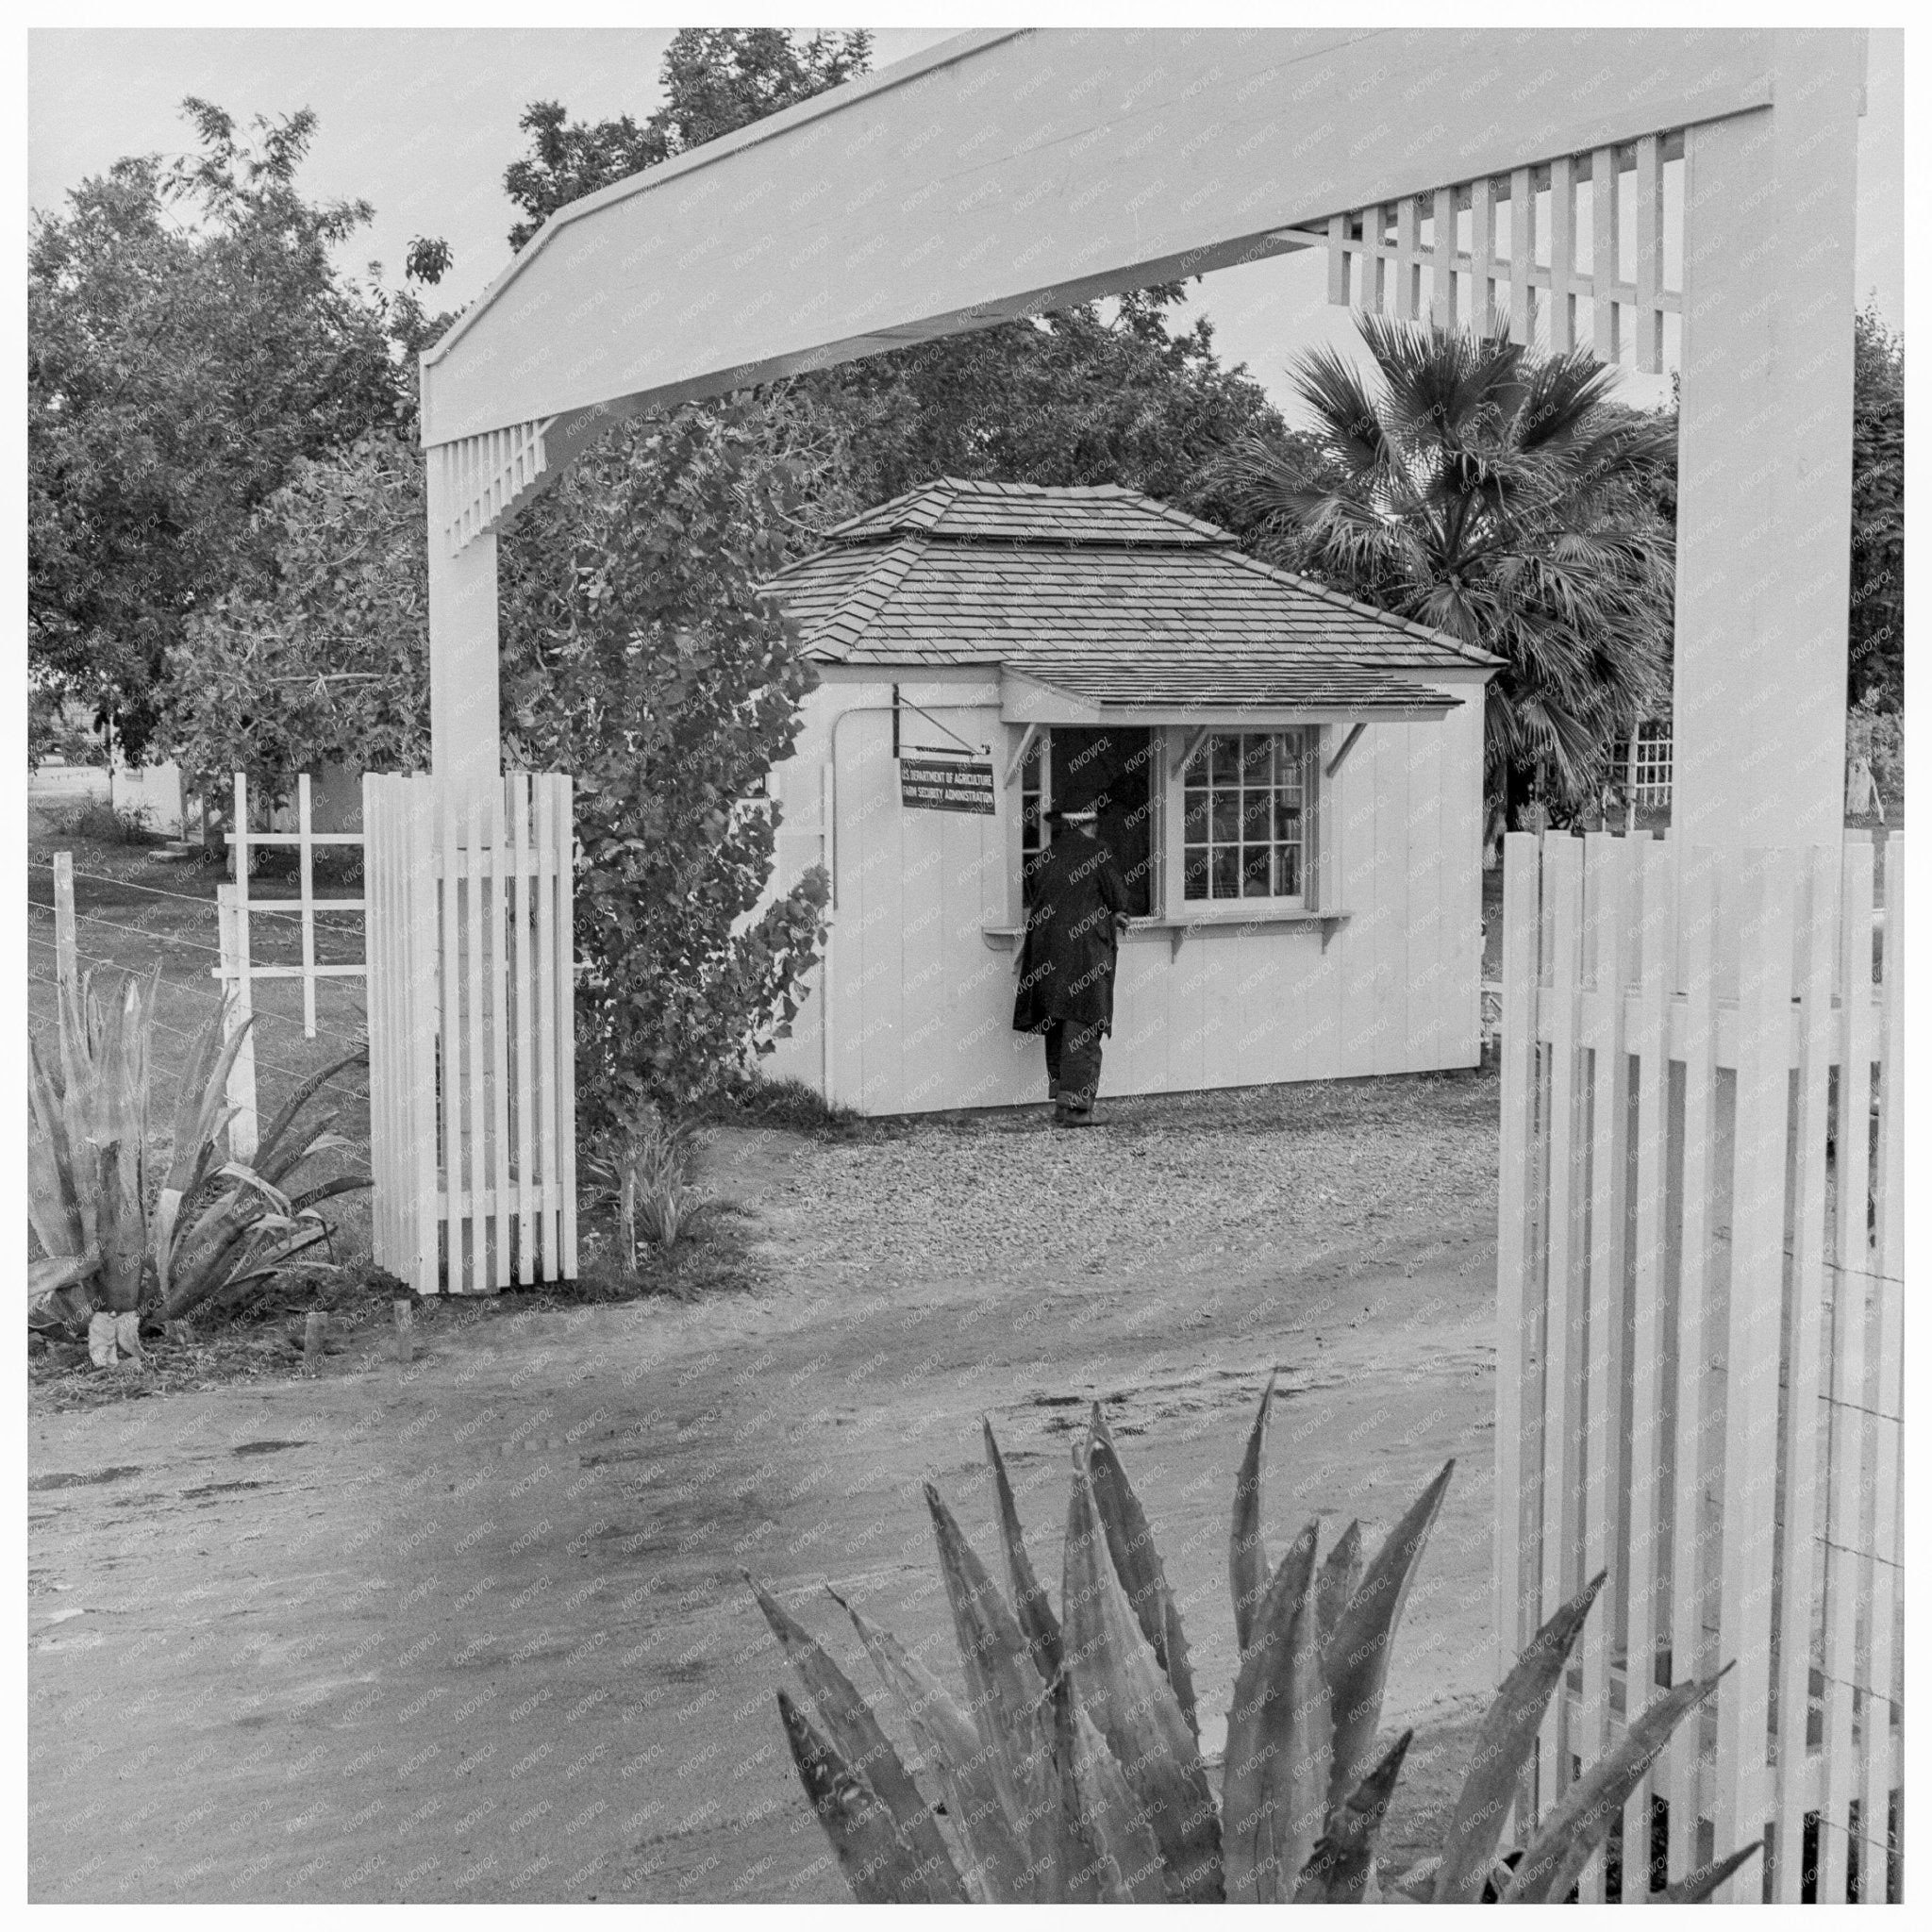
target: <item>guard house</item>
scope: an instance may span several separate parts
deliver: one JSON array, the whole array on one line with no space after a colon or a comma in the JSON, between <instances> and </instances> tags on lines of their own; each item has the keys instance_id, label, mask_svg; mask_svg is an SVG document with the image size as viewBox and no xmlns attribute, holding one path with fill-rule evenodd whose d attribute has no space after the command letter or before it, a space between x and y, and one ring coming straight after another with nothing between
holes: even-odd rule
<instances>
[{"instance_id":1,"label":"guard house","mask_svg":"<svg viewBox=\"0 0 1932 1932\"><path fill-rule=\"evenodd\" d=\"M1133 924L1121 944L1102 1096L1465 1067L1479 1059L1484 689L1501 659L1242 555L1229 533L1122 487L1056 488L942 479L852 519L770 584L821 670L794 755L773 772L780 882L822 863L833 880L831 938L801 1014L764 1067L872 1114L1041 1102L1047 1096L1040 1040L1011 1030L1028 858L1050 834L1045 809L1091 804L1131 894Z\"/></svg>"}]
</instances>

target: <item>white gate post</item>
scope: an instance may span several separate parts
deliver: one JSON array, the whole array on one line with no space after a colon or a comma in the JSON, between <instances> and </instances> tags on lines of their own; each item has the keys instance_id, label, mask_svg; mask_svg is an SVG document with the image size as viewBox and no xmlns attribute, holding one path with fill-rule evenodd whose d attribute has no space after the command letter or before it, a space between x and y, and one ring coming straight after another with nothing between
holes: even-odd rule
<instances>
[{"instance_id":1,"label":"white gate post","mask_svg":"<svg viewBox=\"0 0 1932 1932\"><path fill-rule=\"evenodd\" d=\"M1842 833L1851 472L1857 122L1866 50L1863 32L1778 30L1774 34L1774 107L1691 126L1687 134L1675 620L1673 840L1726 847L1840 845Z\"/></svg>"},{"instance_id":2,"label":"white gate post","mask_svg":"<svg viewBox=\"0 0 1932 1932\"><path fill-rule=\"evenodd\" d=\"M463 458L459 446L439 445L425 449L430 645L431 768L438 781L472 783L497 777L501 771L498 645L497 539L493 526L476 532L458 549L453 549L458 479L454 474Z\"/></svg>"},{"instance_id":3,"label":"white gate post","mask_svg":"<svg viewBox=\"0 0 1932 1932\"><path fill-rule=\"evenodd\" d=\"M238 886L225 883L217 889L220 953L220 975L225 993L223 1017L224 1041L232 1040L252 1018L252 989L247 923L241 910L242 893ZM253 1029L250 1025L230 1069L226 1083L226 1102L234 1111L227 1129L230 1158L251 1162L258 1147L258 1120Z\"/></svg>"}]
</instances>

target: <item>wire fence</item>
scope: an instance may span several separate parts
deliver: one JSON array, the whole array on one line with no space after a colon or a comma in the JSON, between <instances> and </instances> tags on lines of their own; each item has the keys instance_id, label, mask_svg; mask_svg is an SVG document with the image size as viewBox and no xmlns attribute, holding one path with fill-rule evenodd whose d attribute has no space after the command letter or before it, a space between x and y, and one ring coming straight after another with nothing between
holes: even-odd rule
<instances>
[{"instance_id":1,"label":"wire fence","mask_svg":"<svg viewBox=\"0 0 1932 1932\"><path fill-rule=\"evenodd\" d=\"M158 967L155 1127L162 1131L172 1115L173 1085L188 1048L227 997L221 977L220 907L213 898L75 868L74 958L80 969L149 974ZM252 987L256 1070L261 1077L261 1112L271 1115L298 1088L331 1063L368 1047L367 992L359 978L345 975L314 982L327 1004L317 1015L314 1037L305 1038L302 986L295 979L258 981ZM58 1032L58 955L57 907L29 897L29 1030L39 1039ZM366 1071L328 1074L317 1089L350 1116L335 1124L353 1153L366 1160L370 1150L366 1113L370 1093ZM278 953L277 937L299 948L298 913L258 899L249 908L255 919L291 924L280 935L272 924L258 934L253 952L266 964ZM316 929L360 945L363 921L358 917L315 922ZM29 874L49 874L52 861L35 858ZM142 908L136 912L125 902L137 894Z\"/></svg>"}]
</instances>

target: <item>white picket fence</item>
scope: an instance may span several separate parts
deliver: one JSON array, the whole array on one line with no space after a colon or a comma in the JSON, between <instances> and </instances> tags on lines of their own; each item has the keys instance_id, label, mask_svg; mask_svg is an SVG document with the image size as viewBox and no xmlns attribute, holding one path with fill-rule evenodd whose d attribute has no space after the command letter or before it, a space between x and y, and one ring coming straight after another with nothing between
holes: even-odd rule
<instances>
[{"instance_id":1,"label":"white picket fence","mask_svg":"<svg viewBox=\"0 0 1932 1932\"><path fill-rule=\"evenodd\" d=\"M1612 1885L1605 1854L1585 1876L1584 1898L1643 1897L1643 1872L1660 1853L1671 1879L1761 1836L1767 1854L1724 1888L1733 1900L1883 1902L1902 1890L1901 1491L1903 840L1885 847L1883 911L1875 906L1873 843L1728 857L1667 841L1512 834L1506 842L1496 1551L1499 1669L1550 1612L1601 1569L1609 1575L1517 1807L1519 1830L1668 1685L1732 1667L1625 1808Z\"/></svg>"},{"instance_id":2,"label":"white picket fence","mask_svg":"<svg viewBox=\"0 0 1932 1932\"><path fill-rule=\"evenodd\" d=\"M517 774L461 790L428 775L365 775L363 788L370 972L371 1113L375 1259L423 1291L477 1292L575 1275L577 1263L573 1030L571 781L567 775Z\"/></svg>"}]
</instances>

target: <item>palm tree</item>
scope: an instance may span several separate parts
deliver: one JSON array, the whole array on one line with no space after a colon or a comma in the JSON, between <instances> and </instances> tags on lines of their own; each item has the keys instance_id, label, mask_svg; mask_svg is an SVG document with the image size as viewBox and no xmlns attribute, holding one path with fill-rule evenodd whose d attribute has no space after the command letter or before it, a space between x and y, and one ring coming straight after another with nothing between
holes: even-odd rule
<instances>
[{"instance_id":1,"label":"palm tree","mask_svg":"<svg viewBox=\"0 0 1932 1932\"><path fill-rule=\"evenodd\" d=\"M1615 373L1583 351L1558 356L1512 342L1501 329L1455 331L1364 315L1357 319L1374 377L1331 348L1311 351L1290 372L1315 426L1282 442L1248 435L1222 458L1229 480L1257 522L1252 543L1262 557L1496 653L1508 662L1488 689L1486 774L1491 792L1519 809L1540 774L1558 808L1574 809L1604 784L1609 741L1668 703L1674 532L1661 503L1675 458L1673 419L1641 414L1612 400Z\"/></svg>"}]
</instances>

